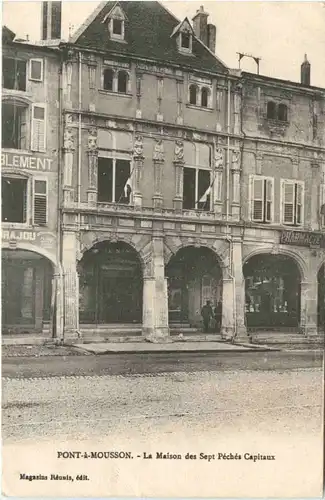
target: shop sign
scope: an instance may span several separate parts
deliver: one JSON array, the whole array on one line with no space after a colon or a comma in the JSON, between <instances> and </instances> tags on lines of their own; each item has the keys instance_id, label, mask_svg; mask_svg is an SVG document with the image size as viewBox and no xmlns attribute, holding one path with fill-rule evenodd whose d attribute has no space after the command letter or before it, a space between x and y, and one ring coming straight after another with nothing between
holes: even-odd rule
<instances>
[{"instance_id":1,"label":"shop sign","mask_svg":"<svg viewBox=\"0 0 325 500\"><path fill-rule=\"evenodd\" d=\"M319 233L308 232L292 231L281 231L280 242L282 244L290 245L301 246L307 247L314 246L325 248L325 234Z\"/></svg>"},{"instance_id":2,"label":"shop sign","mask_svg":"<svg viewBox=\"0 0 325 500\"><path fill-rule=\"evenodd\" d=\"M43 232L23 230L15 230L9 229L11 230L2 230L2 240L10 243L27 242L31 242L37 244L43 248L52 249L55 242L55 238L53 234L47 232Z\"/></svg>"},{"instance_id":3,"label":"shop sign","mask_svg":"<svg viewBox=\"0 0 325 500\"><path fill-rule=\"evenodd\" d=\"M30 170L45 171L52 171L52 164L53 160L49 158L40 157L36 157L28 155L16 153L7 152L1 154L1 166L4 167L17 168Z\"/></svg>"}]
</instances>

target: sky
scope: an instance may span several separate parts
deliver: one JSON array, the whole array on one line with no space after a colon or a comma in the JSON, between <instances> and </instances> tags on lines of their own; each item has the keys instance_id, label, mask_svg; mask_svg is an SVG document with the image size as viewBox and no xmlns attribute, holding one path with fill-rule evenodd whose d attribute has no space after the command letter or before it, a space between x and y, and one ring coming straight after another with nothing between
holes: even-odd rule
<instances>
[{"instance_id":1,"label":"sky","mask_svg":"<svg viewBox=\"0 0 325 500\"><path fill-rule=\"evenodd\" d=\"M202 4L209 15L209 22L217 25L216 54L229 68L238 68L238 52L244 52L261 58L259 73L277 78L299 82L300 76L300 66L306 53L311 66L311 85L325 87L325 2L311 1L246 1L242 0L232 1L181 1L168 0L162 2L180 21L187 16L190 20ZM6 25L23 39L28 35L30 40L40 39L40 22L41 2L11 0L2 2L2 24ZM69 25L73 31L79 27L100 2L96 1L72 1L64 0L62 15L62 36L67 39L69 34ZM250 58L243 58L241 64L243 70L256 72L256 63Z\"/></svg>"}]
</instances>

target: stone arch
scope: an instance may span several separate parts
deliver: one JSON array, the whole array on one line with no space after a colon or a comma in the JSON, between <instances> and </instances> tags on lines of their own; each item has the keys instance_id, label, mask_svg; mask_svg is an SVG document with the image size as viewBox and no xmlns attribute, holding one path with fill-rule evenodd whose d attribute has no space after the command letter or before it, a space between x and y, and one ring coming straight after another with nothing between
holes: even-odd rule
<instances>
[{"instance_id":1,"label":"stone arch","mask_svg":"<svg viewBox=\"0 0 325 500\"><path fill-rule=\"evenodd\" d=\"M19 244L16 248L12 248L10 245L3 242L2 245L2 249L11 250L26 250L40 255L48 259L51 263L53 267L53 272L56 273L61 273L61 270L62 271L60 262L58 262L55 256L45 249L44 249L40 247L34 248L36 247L29 243L21 242Z\"/></svg>"},{"instance_id":2,"label":"stone arch","mask_svg":"<svg viewBox=\"0 0 325 500\"><path fill-rule=\"evenodd\" d=\"M288 248L279 248L274 251L274 246L270 245L267 246L263 245L263 247L258 247L253 250L249 251L245 251L245 245L243 252L243 265L252 257L259 254L263 254L282 255L290 257L294 260L299 270L302 282L307 280L308 272L307 264L303 256L296 250Z\"/></svg>"}]
</instances>

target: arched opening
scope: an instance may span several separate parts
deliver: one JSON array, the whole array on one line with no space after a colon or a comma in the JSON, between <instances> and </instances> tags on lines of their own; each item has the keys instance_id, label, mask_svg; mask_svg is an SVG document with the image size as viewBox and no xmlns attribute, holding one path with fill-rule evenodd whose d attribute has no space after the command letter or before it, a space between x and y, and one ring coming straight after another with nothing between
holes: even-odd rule
<instances>
[{"instance_id":1,"label":"arched opening","mask_svg":"<svg viewBox=\"0 0 325 500\"><path fill-rule=\"evenodd\" d=\"M104 90L113 91L113 84L114 76L114 72L112 69L108 68L104 70L103 77L103 86Z\"/></svg>"},{"instance_id":2,"label":"arched opening","mask_svg":"<svg viewBox=\"0 0 325 500\"><path fill-rule=\"evenodd\" d=\"M279 104L278 109L278 119L281 121L287 121L287 106L284 104Z\"/></svg>"},{"instance_id":3,"label":"arched opening","mask_svg":"<svg viewBox=\"0 0 325 500\"><path fill-rule=\"evenodd\" d=\"M317 302L318 324L318 329L325 332L325 264L323 264L320 269L319 268L317 279L318 277L318 292Z\"/></svg>"},{"instance_id":4,"label":"arched opening","mask_svg":"<svg viewBox=\"0 0 325 500\"><path fill-rule=\"evenodd\" d=\"M282 255L258 254L250 258L244 265L243 270L245 281L245 303L247 327L252 329L257 328L267 330L298 327L300 320L300 300L301 278L299 269L293 258Z\"/></svg>"},{"instance_id":5,"label":"arched opening","mask_svg":"<svg viewBox=\"0 0 325 500\"><path fill-rule=\"evenodd\" d=\"M189 100L190 104L195 105L197 104L197 95L198 89L196 85L192 84L189 87Z\"/></svg>"},{"instance_id":6,"label":"arched opening","mask_svg":"<svg viewBox=\"0 0 325 500\"><path fill-rule=\"evenodd\" d=\"M127 93L128 80L129 76L127 72L123 71L119 71L118 74L118 92L123 93Z\"/></svg>"},{"instance_id":7,"label":"arched opening","mask_svg":"<svg viewBox=\"0 0 325 500\"><path fill-rule=\"evenodd\" d=\"M79 281L79 315L81 323L96 324L123 323L138 323L142 321L142 298L143 284L141 263L137 252L129 245L123 242L112 243L105 241L96 244L84 254L78 265Z\"/></svg>"},{"instance_id":8,"label":"arched opening","mask_svg":"<svg viewBox=\"0 0 325 500\"><path fill-rule=\"evenodd\" d=\"M270 100L267 104L267 118L270 119L276 119L276 106L275 102L271 101Z\"/></svg>"},{"instance_id":9,"label":"arched opening","mask_svg":"<svg viewBox=\"0 0 325 500\"><path fill-rule=\"evenodd\" d=\"M201 106L204 107L208 107L208 101L209 93L209 89L205 87L203 87L201 91Z\"/></svg>"},{"instance_id":10,"label":"arched opening","mask_svg":"<svg viewBox=\"0 0 325 500\"><path fill-rule=\"evenodd\" d=\"M211 322L211 330L216 331L220 330L221 326L222 280L222 271L215 253L211 249L204 247L194 247L190 246L181 249L173 256L167 266L165 272L168 279L168 297L169 323L175 323L188 324L192 326L202 326L201 310L208 300L211 302L211 306L217 317Z\"/></svg>"},{"instance_id":11,"label":"arched opening","mask_svg":"<svg viewBox=\"0 0 325 500\"><path fill-rule=\"evenodd\" d=\"M9 250L11 249L2 249L2 325L4 333L26 333L41 332L54 316L55 299L52 294L53 265L49 260L38 253L21 249Z\"/></svg>"}]
</instances>

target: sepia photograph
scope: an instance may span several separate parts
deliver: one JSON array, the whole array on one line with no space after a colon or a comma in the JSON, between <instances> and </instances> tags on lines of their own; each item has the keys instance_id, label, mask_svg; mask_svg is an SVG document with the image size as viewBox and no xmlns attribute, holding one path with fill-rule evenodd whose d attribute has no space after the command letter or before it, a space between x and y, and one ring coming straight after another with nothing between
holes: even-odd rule
<instances>
[{"instance_id":1,"label":"sepia photograph","mask_svg":"<svg viewBox=\"0 0 325 500\"><path fill-rule=\"evenodd\" d=\"M92 1L6 1L2 2L1 184L2 188L1 260L2 458L2 494L7 497L54 498L106 497L155 498L322 498L324 490L325 199L325 3L316 1Z\"/></svg>"}]
</instances>

